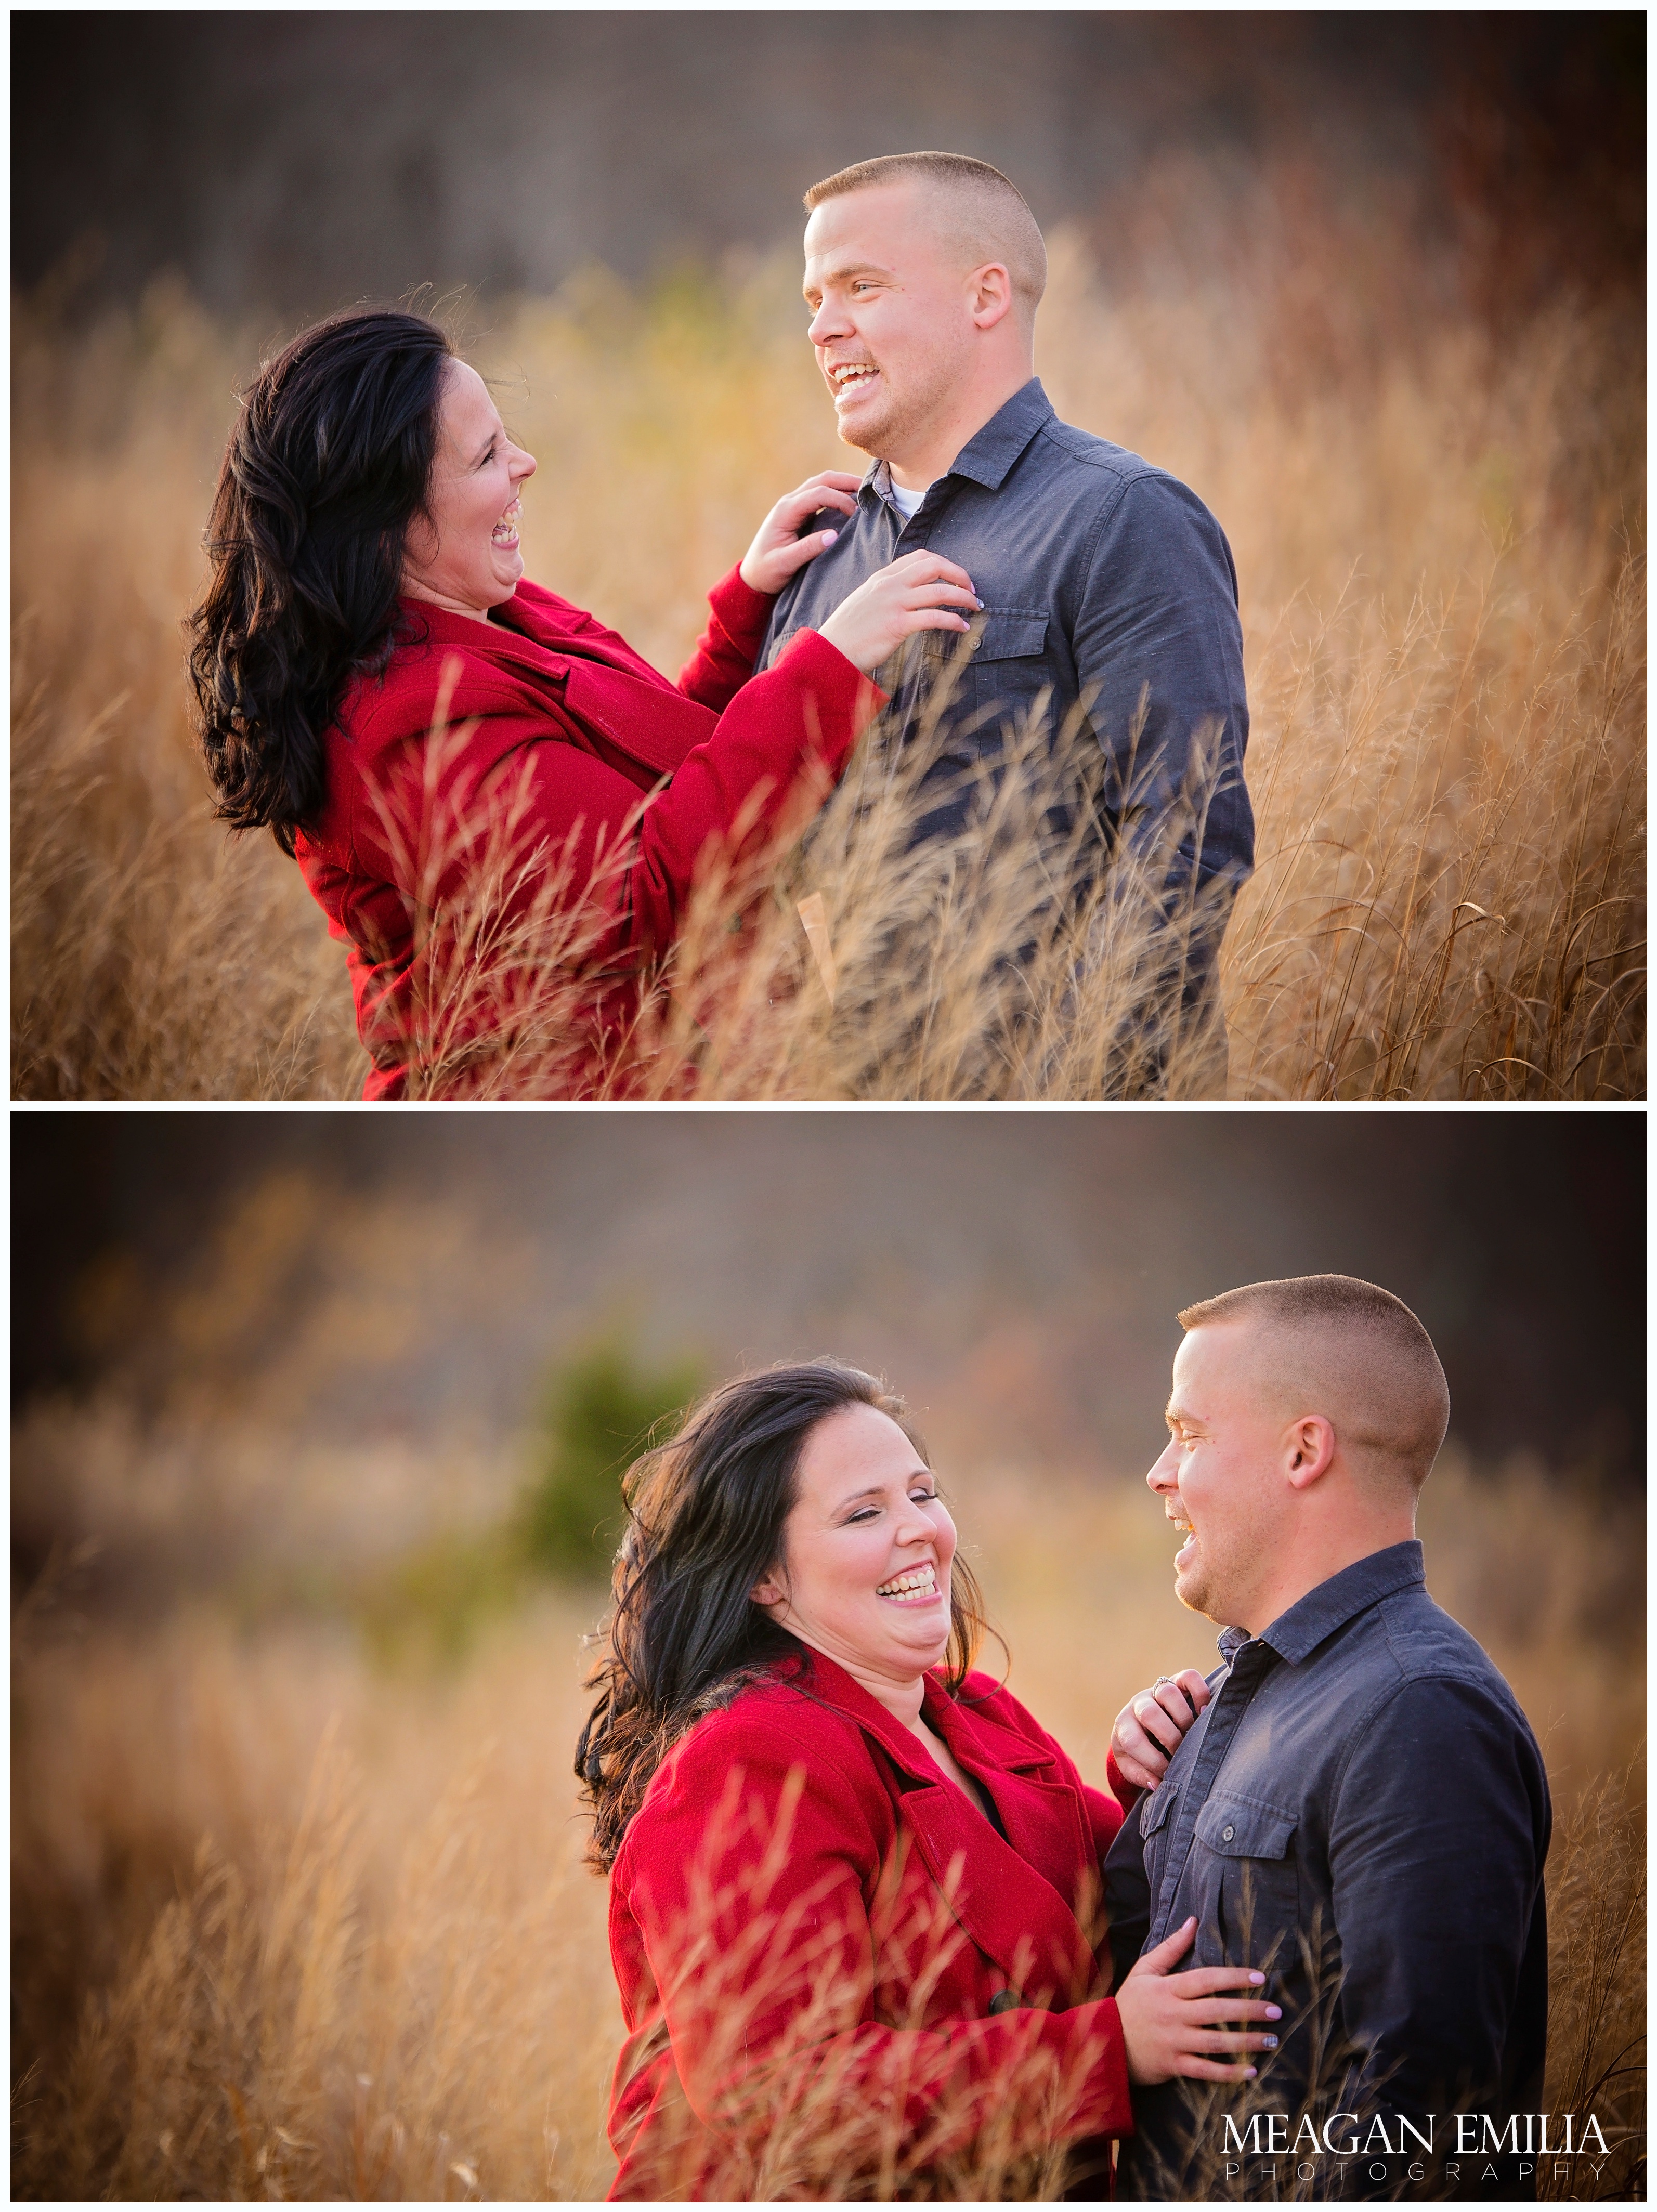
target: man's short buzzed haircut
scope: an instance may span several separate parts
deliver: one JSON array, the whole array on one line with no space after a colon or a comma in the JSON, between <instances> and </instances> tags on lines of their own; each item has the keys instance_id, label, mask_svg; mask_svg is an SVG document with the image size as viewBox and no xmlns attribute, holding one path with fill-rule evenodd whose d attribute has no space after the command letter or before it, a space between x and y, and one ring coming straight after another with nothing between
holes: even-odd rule
<instances>
[{"instance_id":1,"label":"man's short buzzed haircut","mask_svg":"<svg viewBox=\"0 0 1657 2212\"><path fill-rule=\"evenodd\" d=\"M1186 1308L1177 1317L1186 1331L1230 1322L1259 1322L1282 1340L1282 1376L1286 1387L1333 1387L1347 1432L1343 1442L1418 1486L1426 1480L1448 1426L1449 1394L1442 1367L1428 1332L1412 1311L1396 1296L1363 1279L1335 1274L1322 1274L1249 1284ZM1308 1403L1307 1413L1325 1410Z\"/></svg>"},{"instance_id":2,"label":"man's short buzzed haircut","mask_svg":"<svg viewBox=\"0 0 1657 2212\"><path fill-rule=\"evenodd\" d=\"M949 213L949 230L956 236L970 264L1002 260L1026 317L1033 317L1046 287L1047 260L1041 233L1025 198L1000 170L975 158L940 151L924 151L866 159L813 185L803 197L808 212L828 200L874 186L915 178L930 185Z\"/></svg>"}]
</instances>

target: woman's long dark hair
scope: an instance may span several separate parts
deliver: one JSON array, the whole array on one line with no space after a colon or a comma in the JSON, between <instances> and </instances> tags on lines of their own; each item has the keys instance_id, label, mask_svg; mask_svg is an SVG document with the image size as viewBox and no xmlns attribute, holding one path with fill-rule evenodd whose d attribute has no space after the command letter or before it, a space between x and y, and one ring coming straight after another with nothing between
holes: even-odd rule
<instances>
[{"instance_id":1,"label":"woman's long dark hair","mask_svg":"<svg viewBox=\"0 0 1657 2212\"><path fill-rule=\"evenodd\" d=\"M630 1521L615 1565L605 1652L586 1683L600 1693L578 1742L575 1768L596 1816L589 1860L607 1870L655 1771L677 1738L698 1717L728 1700L746 1678L783 1659L809 1669L809 1650L750 1599L751 1589L779 1559L803 1445L818 1422L843 1407L866 1404L893 1418L926 1458L899 1401L877 1378L831 1358L745 1376L716 1390L694 1408L673 1440L637 1459L623 1481ZM978 1585L957 1553L953 1571L947 1680L953 1692L965 1680L986 1626Z\"/></svg>"},{"instance_id":2,"label":"woman's long dark hair","mask_svg":"<svg viewBox=\"0 0 1657 2212\"><path fill-rule=\"evenodd\" d=\"M190 618L189 673L218 815L238 829L270 826L283 851L293 853L295 832L318 812L325 797L323 737L350 677L383 667L393 646L406 531L426 508L443 368L454 349L439 326L410 312L359 308L310 327L260 370L245 395L220 474L206 538L213 572L206 594Z\"/></svg>"}]
</instances>

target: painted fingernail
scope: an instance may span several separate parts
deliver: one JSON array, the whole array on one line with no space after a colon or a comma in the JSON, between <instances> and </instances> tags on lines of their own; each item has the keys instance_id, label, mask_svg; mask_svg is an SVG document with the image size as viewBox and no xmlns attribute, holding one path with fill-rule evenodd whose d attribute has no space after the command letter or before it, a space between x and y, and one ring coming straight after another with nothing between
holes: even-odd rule
<instances>
[{"instance_id":1,"label":"painted fingernail","mask_svg":"<svg viewBox=\"0 0 1657 2212\"><path fill-rule=\"evenodd\" d=\"M1246 2068L1245 2078L1252 2079L1257 2077L1258 2069L1252 2066Z\"/></svg>"},{"instance_id":2,"label":"painted fingernail","mask_svg":"<svg viewBox=\"0 0 1657 2212\"><path fill-rule=\"evenodd\" d=\"M838 532L832 530L822 532L822 540L825 546L834 543Z\"/></svg>"},{"instance_id":3,"label":"painted fingernail","mask_svg":"<svg viewBox=\"0 0 1657 2212\"><path fill-rule=\"evenodd\" d=\"M1275 2020L1282 2018L1282 2008L1274 2004L1267 2007L1265 2012L1265 2017Z\"/></svg>"},{"instance_id":4,"label":"painted fingernail","mask_svg":"<svg viewBox=\"0 0 1657 2212\"><path fill-rule=\"evenodd\" d=\"M1262 2038L1262 2047L1268 2049L1276 2049L1278 2045L1278 2039L1274 2035L1266 2035Z\"/></svg>"},{"instance_id":5,"label":"painted fingernail","mask_svg":"<svg viewBox=\"0 0 1657 2212\"><path fill-rule=\"evenodd\" d=\"M1264 1984L1265 1978L1264 1972L1258 1971L1251 1972L1249 1978L1252 1984L1258 1986Z\"/></svg>"}]
</instances>

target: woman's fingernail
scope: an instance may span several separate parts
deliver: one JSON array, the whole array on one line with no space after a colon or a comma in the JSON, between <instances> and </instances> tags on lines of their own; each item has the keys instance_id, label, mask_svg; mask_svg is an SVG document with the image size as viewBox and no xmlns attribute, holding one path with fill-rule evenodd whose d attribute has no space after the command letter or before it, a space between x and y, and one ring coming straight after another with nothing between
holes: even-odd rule
<instances>
[{"instance_id":1,"label":"woman's fingernail","mask_svg":"<svg viewBox=\"0 0 1657 2212\"><path fill-rule=\"evenodd\" d=\"M1274 2035L1267 2035L1262 2038L1262 2047L1268 2049L1276 2049L1278 2045L1278 2039Z\"/></svg>"},{"instance_id":2,"label":"woman's fingernail","mask_svg":"<svg viewBox=\"0 0 1657 2212\"><path fill-rule=\"evenodd\" d=\"M1246 2078L1252 2079L1257 2077L1258 2069L1252 2066L1246 2069Z\"/></svg>"},{"instance_id":3,"label":"woman's fingernail","mask_svg":"<svg viewBox=\"0 0 1657 2212\"><path fill-rule=\"evenodd\" d=\"M1256 1971L1250 1973L1249 1978L1252 1984L1258 1986L1264 1984L1265 1978L1264 1972Z\"/></svg>"},{"instance_id":4,"label":"woman's fingernail","mask_svg":"<svg viewBox=\"0 0 1657 2212\"><path fill-rule=\"evenodd\" d=\"M1275 2005L1269 2005L1266 2008L1265 2016L1274 2020L1282 2018L1282 2008Z\"/></svg>"},{"instance_id":5,"label":"woman's fingernail","mask_svg":"<svg viewBox=\"0 0 1657 2212\"><path fill-rule=\"evenodd\" d=\"M838 532L832 530L822 532L822 540L825 546L832 544L835 540Z\"/></svg>"}]
</instances>

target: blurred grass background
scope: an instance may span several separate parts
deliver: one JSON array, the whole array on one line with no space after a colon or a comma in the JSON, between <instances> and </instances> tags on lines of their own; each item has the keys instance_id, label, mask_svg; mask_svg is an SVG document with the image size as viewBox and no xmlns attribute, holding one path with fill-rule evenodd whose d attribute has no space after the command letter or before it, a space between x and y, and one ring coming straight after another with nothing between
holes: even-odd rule
<instances>
[{"instance_id":1,"label":"blurred grass background","mask_svg":"<svg viewBox=\"0 0 1657 2212\"><path fill-rule=\"evenodd\" d=\"M336 1116L13 1117L21 1327L14 1368L12 1712L15 2194L593 2197L608 2185L601 2116L619 2021L570 1765L616 1474L631 1442L698 1385L762 1360L829 1349L881 1366L911 1395L1011 1656L1010 1684L1096 1778L1118 1705L1156 1673L1212 1663L1214 1629L1174 1601L1165 1525L1139 1479L1156 1452L1178 1304L1256 1275L1341 1266L1386 1282L1416 1305L1445 1350L1456 1413L1422 1516L1431 1590L1488 1646L1543 1741L1556 1795L1554 2109L1599 2109L1620 2148L1598 2192L1627 2195L1639 2149L1643 1979L1644 1498L1639 1471L1642 1116L1197 1116L1145 1111L1107 1117L897 1115L449 1117L382 1126Z\"/></svg>"}]
</instances>

